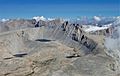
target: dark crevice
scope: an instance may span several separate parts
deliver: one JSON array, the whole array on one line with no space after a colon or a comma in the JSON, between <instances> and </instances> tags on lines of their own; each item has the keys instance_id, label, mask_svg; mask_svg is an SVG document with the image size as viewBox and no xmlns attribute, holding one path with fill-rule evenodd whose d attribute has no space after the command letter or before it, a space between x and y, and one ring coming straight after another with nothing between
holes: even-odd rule
<instances>
[{"instance_id":1,"label":"dark crevice","mask_svg":"<svg viewBox=\"0 0 120 76\"><path fill-rule=\"evenodd\" d=\"M44 39L37 39L34 41L46 42L50 42L52 40Z\"/></svg>"},{"instance_id":2,"label":"dark crevice","mask_svg":"<svg viewBox=\"0 0 120 76\"><path fill-rule=\"evenodd\" d=\"M74 55L66 56L66 58L71 58L82 57L78 54L72 54Z\"/></svg>"},{"instance_id":3,"label":"dark crevice","mask_svg":"<svg viewBox=\"0 0 120 76\"><path fill-rule=\"evenodd\" d=\"M20 54L16 54L12 56L19 57L23 57L27 55L27 53L24 53Z\"/></svg>"},{"instance_id":4,"label":"dark crevice","mask_svg":"<svg viewBox=\"0 0 120 76\"><path fill-rule=\"evenodd\" d=\"M4 58L4 60L8 60L14 58L12 57L7 57L9 58Z\"/></svg>"}]
</instances>

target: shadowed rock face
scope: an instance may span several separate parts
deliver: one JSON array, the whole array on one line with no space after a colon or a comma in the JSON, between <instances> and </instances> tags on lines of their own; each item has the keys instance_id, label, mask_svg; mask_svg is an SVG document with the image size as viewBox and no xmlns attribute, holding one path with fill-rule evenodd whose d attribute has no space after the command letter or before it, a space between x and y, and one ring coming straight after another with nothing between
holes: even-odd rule
<instances>
[{"instance_id":1,"label":"shadowed rock face","mask_svg":"<svg viewBox=\"0 0 120 76\"><path fill-rule=\"evenodd\" d=\"M63 29L62 24L59 24L59 22L54 23L50 25L46 25L36 28L29 28L17 30L6 32L0 34L0 76L117 76L116 70L114 66L114 60L111 58L102 53L100 53L98 48L102 48L101 49L100 51L104 51L102 47L99 47L99 43L98 43L94 40L93 40L91 36L83 31L83 33L77 34L76 35L77 40L74 40L72 37L75 31L74 26L70 25L66 26L65 31L63 31Z\"/></svg>"},{"instance_id":2,"label":"shadowed rock face","mask_svg":"<svg viewBox=\"0 0 120 76\"><path fill-rule=\"evenodd\" d=\"M37 39L34 41L46 42L50 42L52 40L42 39Z\"/></svg>"}]
</instances>

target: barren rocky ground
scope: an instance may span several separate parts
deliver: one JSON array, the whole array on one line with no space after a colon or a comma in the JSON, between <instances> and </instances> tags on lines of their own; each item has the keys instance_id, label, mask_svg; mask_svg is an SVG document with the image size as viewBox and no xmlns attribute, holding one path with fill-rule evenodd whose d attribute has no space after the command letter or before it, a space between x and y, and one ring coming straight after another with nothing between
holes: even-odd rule
<instances>
[{"instance_id":1,"label":"barren rocky ground","mask_svg":"<svg viewBox=\"0 0 120 76\"><path fill-rule=\"evenodd\" d=\"M61 26L46 26L41 26L43 27L33 28L28 28L16 30L8 31L0 34L0 76L120 76L120 72L118 72L115 66L115 61L110 56L106 55L104 47L102 43L103 39L103 37L99 36L94 36L84 33L88 38L88 41L89 47L88 47L81 42L75 41L70 38L71 32L65 32L60 29L62 29ZM72 25L70 28L72 29ZM98 38L100 39L96 39L96 38Z\"/></svg>"}]
</instances>

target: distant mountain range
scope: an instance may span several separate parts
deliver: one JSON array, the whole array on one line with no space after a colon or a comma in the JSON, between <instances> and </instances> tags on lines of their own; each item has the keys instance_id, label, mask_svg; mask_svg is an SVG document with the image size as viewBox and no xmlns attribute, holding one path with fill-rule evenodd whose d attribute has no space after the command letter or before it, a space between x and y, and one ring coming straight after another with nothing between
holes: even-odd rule
<instances>
[{"instance_id":1,"label":"distant mountain range","mask_svg":"<svg viewBox=\"0 0 120 76\"><path fill-rule=\"evenodd\" d=\"M72 19L68 18L64 19L66 18L59 18L65 21L67 20L71 22L78 22L76 23L91 25L89 24L94 25L99 25L99 26L112 23L115 22L116 24L116 20L118 24L120 20L120 16L116 17L105 17L95 16L91 18L84 17L86 18L76 18ZM37 21L41 20L44 21L51 21L57 19L55 18L46 18L43 16L35 16L32 18L30 19L35 19ZM0 19L0 22L5 22L10 20L12 19Z\"/></svg>"},{"instance_id":2,"label":"distant mountain range","mask_svg":"<svg viewBox=\"0 0 120 76\"><path fill-rule=\"evenodd\" d=\"M41 24L48 24L49 22L53 22L53 23L58 21L58 24L60 20L62 24L64 21L69 21L69 23L76 23L82 25L90 26L91 28L89 29L95 29L93 30L102 29L106 29L106 28L111 26L115 27L120 26L120 16L116 17L105 17L95 16L91 18L86 18L88 17L82 18L77 18L71 19L67 18L69 19L61 18L46 18L43 16L36 16L30 19L18 19L20 18L14 19L0 19L0 29L3 30L5 30L2 28L6 28L4 29L9 28L9 29L11 28L12 30L11 26L14 27L18 28L18 30L21 26L22 28L29 27L34 27L35 23L39 21L40 21ZM93 27L94 26L96 27ZM103 28L100 28L101 27Z\"/></svg>"}]
</instances>

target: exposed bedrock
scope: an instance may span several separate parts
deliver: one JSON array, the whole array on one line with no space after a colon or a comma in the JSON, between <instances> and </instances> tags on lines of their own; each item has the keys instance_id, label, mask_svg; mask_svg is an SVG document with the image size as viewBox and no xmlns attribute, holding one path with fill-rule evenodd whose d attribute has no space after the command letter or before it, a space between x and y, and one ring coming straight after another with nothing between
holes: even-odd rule
<instances>
[{"instance_id":1,"label":"exposed bedrock","mask_svg":"<svg viewBox=\"0 0 120 76\"><path fill-rule=\"evenodd\" d=\"M67 26L67 27L64 32L62 25L51 25L47 26L43 26L35 28L29 28L17 30L6 32L0 34L0 76L119 76L119 73L116 72L114 60L110 57L102 53L104 51L102 47L96 40L96 39L86 33L82 30L82 33L74 33L75 30L73 25Z\"/></svg>"}]
</instances>

